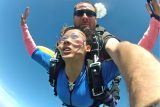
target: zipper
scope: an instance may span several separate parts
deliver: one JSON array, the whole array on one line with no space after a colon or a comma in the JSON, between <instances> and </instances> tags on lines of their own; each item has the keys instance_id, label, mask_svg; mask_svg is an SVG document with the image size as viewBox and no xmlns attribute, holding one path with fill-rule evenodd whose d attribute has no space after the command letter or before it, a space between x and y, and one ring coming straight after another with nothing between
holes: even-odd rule
<instances>
[{"instance_id":1,"label":"zipper","mask_svg":"<svg viewBox=\"0 0 160 107\"><path fill-rule=\"evenodd\" d=\"M72 107L72 94L73 90L71 91L70 92L70 104Z\"/></svg>"},{"instance_id":2,"label":"zipper","mask_svg":"<svg viewBox=\"0 0 160 107\"><path fill-rule=\"evenodd\" d=\"M70 82L69 85L70 98L70 104L72 107L72 93L74 89L75 84Z\"/></svg>"}]
</instances>

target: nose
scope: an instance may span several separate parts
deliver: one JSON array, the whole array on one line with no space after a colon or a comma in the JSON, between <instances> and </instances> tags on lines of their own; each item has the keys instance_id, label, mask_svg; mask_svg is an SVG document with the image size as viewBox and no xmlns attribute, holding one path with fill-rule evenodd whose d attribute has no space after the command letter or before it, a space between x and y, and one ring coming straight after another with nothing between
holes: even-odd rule
<instances>
[{"instance_id":1,"label":"nose","mask_svg":"<svg viewBox=\"0 0 160 107\"><path fill-rule=\"evenodd\" d=\"M70 43L68 39L64 40L64 43L62 44L66 45L70 45Z\"/></svg>"},{"instance_id":2,"label":"nose","mask_svg":"<svg viewBox=\"0 0 160 107\"><path fill-rule=\"evenodd\" d=\"M88 22L88 17L85 12L82 17L82 20L86 22L87 20Z\"/></svg>"},{"instance_id":3,"label":"nose","mask_svg":"<svg viewBox=\"0 0 160 107\"><path fill-rule=\"evenodd\" d=\"M82 17L87 18L89 17L87 16L85 12L82 16Z\"/></svg>"}]
</instances>

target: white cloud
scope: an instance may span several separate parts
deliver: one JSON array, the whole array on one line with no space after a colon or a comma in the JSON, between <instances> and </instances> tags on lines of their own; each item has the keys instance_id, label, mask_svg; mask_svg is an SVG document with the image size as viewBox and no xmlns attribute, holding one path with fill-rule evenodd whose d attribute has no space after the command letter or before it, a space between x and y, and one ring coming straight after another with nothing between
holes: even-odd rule
<instances>
[{"instance_id":1,"label":"white cloud","mask_svg":"<svg viewBox=\"0 0 160 107\"><path fill-rule=\"evenodd\" d=\"M13 95L11 95L11 93L5 88L0 84L0 107L18 107L18 104Z\"/></svg>"}]
</instances>

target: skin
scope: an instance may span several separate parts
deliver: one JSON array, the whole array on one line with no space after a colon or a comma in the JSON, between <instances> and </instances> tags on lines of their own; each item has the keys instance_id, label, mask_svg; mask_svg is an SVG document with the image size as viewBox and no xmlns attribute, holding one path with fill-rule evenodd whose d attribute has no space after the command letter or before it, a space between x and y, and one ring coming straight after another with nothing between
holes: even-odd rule
<instances>
[{"instance_id":1,"label":"skin","mask_svg":"<svg viewBox=\"0 0 160 107\"><path fill-rule=\"evenodd\" d=\"M113 53L114 53L116 57L117 65L126 81L129 92L130 100L130 106L133 107L148 107L152 104L157 101L160 101L160 81L159 77L160 73L160 64L158 60L156 60L154 56L149 52L143 48L137 45L127 42L121 42L116 48Z\"/></svg>"},{"instance_id":2,"label":"skin","mask_svg":"<svg viewBox=\"0 0 160 107\"><path fill-rule=\"evenodd\" d=\"M27 24L26 23L27 19L29 15L29 7L26 7L25 11L24 12L21 17L21 25Z\"/></svg>"}]
</instances>

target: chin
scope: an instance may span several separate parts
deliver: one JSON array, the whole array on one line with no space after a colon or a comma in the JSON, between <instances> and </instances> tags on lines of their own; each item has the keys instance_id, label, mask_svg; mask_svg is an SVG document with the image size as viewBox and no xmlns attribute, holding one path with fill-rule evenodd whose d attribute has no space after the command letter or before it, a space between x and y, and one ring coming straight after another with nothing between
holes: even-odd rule
<instances>
[{"instance_id":1,"label":"chin","mask_svg":"<svg viewBox=\"0 0 160 107\"><path fill-rule=\"evenodd\" d=\"M73 59L74 57L75 56L68 54L70 55L62 55L62 57L64 60L67 59Z\"/></svg>"}]
</instances>

